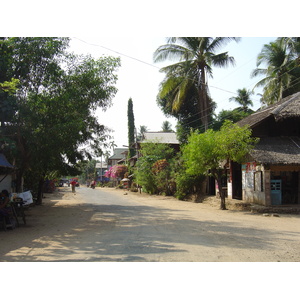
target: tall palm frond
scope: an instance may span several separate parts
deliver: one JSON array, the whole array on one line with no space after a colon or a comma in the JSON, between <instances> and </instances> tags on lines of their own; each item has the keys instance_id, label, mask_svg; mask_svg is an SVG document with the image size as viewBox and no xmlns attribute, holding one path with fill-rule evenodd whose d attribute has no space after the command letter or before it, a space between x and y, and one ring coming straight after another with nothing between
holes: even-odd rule
<instances>
[{"instance_id":1,"label":"tall palm frond","mask_svg":"<svg viewBox=\"0 0 300 300\"><path fill-rule=\"evenodd\" d=\"M212 107L207 84L207 77L212 77L212 66L223 67L234 64L234 58L229 56L227 52L216 54L217 50L232 40L238 41L238 38L213 37L171 37L167 39L167 44L159 47L154 53L154 62L159 62L176 59L176 63L172 64L161 69L162 72L166 73L166 79L161 86L160 96L166 95L163 91L168 89L168 96L169 101L173 102L172 106L177 112L186 100L188 102L188 96L193 90L194 95L198 100L198 109L202 124L208 129L209 117L212 112ZM170 86L170 82L173 82L173 91L169 91Z\"/></svg>"},{"instance_id":2,"label":"tall palm frond","mask_svg":"<svg viewBox=\"0 0 300 300\"><path fill-rule=\"evenodd\" d=\"M274 42L264 45L262 50L257 58L257 68L252 72L251 77L264 76L255 86L256 87L263 86L263 98L266 104L271 104L282 99L284 97L288 95L290 90L292 80L296 76L297 78L300 74L297 69L297 65L295 65L297 54L295 51L296 47L289 38L279 38ZM265 63L266 68L258 68ZM292 92L296 92L294 88Z\"/></svg>"}]
</instances>

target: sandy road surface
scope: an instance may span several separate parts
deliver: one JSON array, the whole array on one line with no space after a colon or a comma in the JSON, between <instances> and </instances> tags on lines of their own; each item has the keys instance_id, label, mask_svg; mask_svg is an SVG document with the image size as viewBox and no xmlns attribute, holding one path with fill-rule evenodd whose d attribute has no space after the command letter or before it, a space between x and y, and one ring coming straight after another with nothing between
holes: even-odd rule
<instances>
[{"instance_id":1,"label":"sandy road surface","mask_svg":"<svg viewBox=\"0 0 300 300\"><path fill-rule=\"evenodd\" d=\"M94 190L82 187L74 195L67 187L53 194L46 194L43 205L30 208L26 215L28 224L7 232L0 231L0 261L7 261L29 262L38 261L102 261L108 262L121 261L155 262L159 261L170 262L255 262L300 261L300 215L280 215L280 217L265 217L261 214L231 210L220 211L217 206L206 203L194 203L179 201L170 197L142 195L115 189L99 188Z\"/></svg>"}]
</instances>

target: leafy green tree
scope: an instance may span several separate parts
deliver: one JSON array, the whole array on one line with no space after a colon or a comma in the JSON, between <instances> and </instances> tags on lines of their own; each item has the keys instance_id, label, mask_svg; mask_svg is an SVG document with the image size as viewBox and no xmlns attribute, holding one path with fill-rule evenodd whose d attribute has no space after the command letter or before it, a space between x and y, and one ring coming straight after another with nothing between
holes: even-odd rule
<instances>
[{"instance_id":1,"label":"leafy green tree","mask_svg":"<svg viewBox=\"0 0 300 300\"><path fill-rule=\"evenodd\" d=\"M0 83L0 92L8 92L9 94L13 94L15 93L17 89L17 85L19 84L19 80L13 78L9 81L5 81L2 83Z\"/></svg>"},{"instance_id":2,"label":"leafy green tree","mask_svg":"<svg viewBox=\"0 0 300 300\"><path fill-rule=\"evenodd\" d=\"M28 172L35 171L40 184L40 189L46 174L54 170L59 170L61 174L78 174L77 162L87 158L91 159L92 155L98 156L102 154L102 147L110 137L109 132L104 125L99 123L94 113L99 106L104 110L111 105L111 101L117 90L114 85L117 79L114 73L120 64L119 59L108 57L96 59L89 56L77 56L67 53L68 39L62 38L12 38L7 41L13 49L7 71L11 78L17 78L20 82L19 88L16 95L17 99L17 108L13 118L6 124L5 133L13 135L17 150L14 155L19 172L19 179Z\"/></svg>"},{"instance_id":3,"label":"leafy green tree","mask_svg":"<svg viewBox=\"0 0 300 300\"><path fill-rule=\"evenodd\" d=\"M176 127L176 135L180 143L181 144L185 144L191 131L197 129L203 132L204 128L199 121L199 113L197 113L198 105L196 97L191 97L189 101L182 103L181 109L177 112L172 110L171 102L166 99L168 98L161 98L157 97L157 103L160 108L167 117L175 117L178 121ZM215 104L211 99L212 104L212 108L214 111Z\"/></svg>"},{"instance_id":4,"label":"leafy green tree","mask_svg":"<svg viewBox=\"0 0 300 300\"><path fill-rule=\"evenodd\" d=\"M134 146L135 142L135 126L134 119L133 106L133 102L131 97L128 101L128 108L127 112L128 122L128 144L129 148L128 155L129 158L133 157L135 154L135 150Z\"/></svg>"},{"instance_id":5,"label":"leafy green tree","mask_svg":"<svg viewBox=\"0 0 300 300\"><path fill-rule=\"evenodd\" d=\"M186 167L182 158L182 155L179 151L174 158L171 167L171 178L175 184L175 190L174 194L179 200L183 200L192 195L196 195L197 202L203 193L202 187L206 177L202 174L198 175L191 175L186 172Z\"/></svg>"},{"instance_id":6,"label":"leafy green tree","mask_svg":"<svg viewBox=\"0 0 300 300\"><path fill-rule=\"evenodd\" d=\"M19 85L19 80L12 78L13 74L9 72L9 65L11 64L11 60L12 48L5 38L0 38L0 120L2 129L5 125L5 123L11 120L15 113L16 107L16 99L15 95L17 88L18 83ZM2 135L2 141L4 141L4 137Z\"/></svg>"},{"instance_id":7,"label":"leafy green tree","mask_svg":"<svg viewBox=\"0 0 300 300\"><path fill-rule=\"evenodd\" d=\"M214 38L210 37L172 37L167 39L167 44L159 47L154 54L154 61L159 62L174 58L177 62L161 69L162 72L166 73L166 77L160 87L159 96L160 99L166 99L165 104L174 112L179 112L184 102L196 101L198 117L206 131L208 127L213 107L209 94L207 82L207 76L212 77L212 67L225 67L230 64L234 64L234 58L229 56L227 52L217 53L220 47L225 45L232 40L238 41L238 38L234 38L218 37Z\"/></svg>"},{"instance_id":8,"label":"leafy green tree","mask_svg":"<svg viewBox=\"0 0 300 300\"><path fill-rule=\"evenodd\" d=\"M141 185L146 192L152 194L159 193L157 192L162 191L167 192L168 181L169 177L169 164L174 155L174 151L169 145L153 142L147 143L142 143L140 152L141 156L137 162L137 166L134 174L138 184ZM162 160L166 160L161 165L165 164L165 168L160 167L158 161ZM162 188L165 187L166 189Z\"/></svg>"},{"instance_id":9,"label":"leafy green tree","mask_svg":"<svg viewBox=\"0 0 300 300\"><path fill-rule=\"evenodd\" d=\"M247 126L241 127L229 121L226 121L219 131L208 130L204 133L200 134L197 132L192 133L189 139L189 143L183 147L183 158L186 165L187 174L194 175L209 174L214 177L218 184L221 198L220 209L226 209L225 200L225 195L222 189L222 181L221 179L224 173L224 168L220 167L222 163L231 161L242 162L245 156L254 146L258 139L251 137L251 131Z\"/></svg>"},{"instance_id":10,"label":"leafy green tree","mask_svg":"<svg viewBox=\"0 0 300 300\"><path fill-rule=\"evenodd\" d=\"M81 174L80 179L82 182L91 181L96 177L96 171L95 166L96 168L96 163L100 161L98 161L93 159L91 160L84 160L79 162L78 165L79 173Z\"/></svg>"},{"instance_id":11,"label":"leafy green tree","mask_svg":"<svg viewBox=\"0 0 300 300\"><path fill-rule=\"evenodd\" d=\"M246 112L243 108L239 107L232 110L221 110L217 116L215 116L212 122L212 127L210 127L214 130L220 130L221 127L226 120L233 121L231 122L235 123L253 113L254 111L250 109L247 109Z\"/></svg>"}]
</instances>

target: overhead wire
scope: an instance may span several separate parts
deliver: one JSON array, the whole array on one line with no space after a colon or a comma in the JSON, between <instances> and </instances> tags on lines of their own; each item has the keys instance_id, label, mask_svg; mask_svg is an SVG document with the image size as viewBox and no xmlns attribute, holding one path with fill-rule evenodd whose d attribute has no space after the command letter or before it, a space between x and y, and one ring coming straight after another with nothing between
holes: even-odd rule
<instances>
[{"instance_id":1,"label":"overhead wire","mask_svg":"<svg viewBox=\"0 0 300 300\"><path fill-rule=\"evenodd\" d=\"M136 57L131 56L112 49L105 46L88 42L76 37L72 38L76 39L81 42L95 47L100 47L107 50L117 54L128 58L139 62L149 66L157 69L161 69L161 68L152 64L136 58ZM238 93L227 90L224 89L216 86L205 84L208 88L212 88L220 90L224 92L229 93L234 95L238 95ZM212 109L215 105L213 104L201 112L198 112L186 118L188 119L193 117L199 114ZM198 120L199 121L204 117L210 116L212 114L207 114L205 115L186 124L188 124L192 123ZM295 79L296 83L288 87L290 88L300 82L300 79ZM255 58L253 58L238 68L239 69L246 65L247 64L252 60ZM237 71L238 70L235 70L223 78L222 80ZM291 69L282 74L281 75L280 77L291 71L292 69ZM279 67L274 71L277 71L281 68ZM293 61L292 61L286 66L293 63ZM295 66L293 69L298 67L299 66ZM252 84L247 87L245 88L249 88ZM254 99L254 101L258 101L256 100ZM203 126L204 128L204 125L200 125Z\"/></svg>"},{"instance_id":2,"label":"overhead wire","mask_svg":"<svg viewBox=\"0 0 300 300\"><path fill-rule=\"evenodd\" d=\"M150 66L155 68L160 69L160 67L154 65L146 62L142 60L136 58L120 52L114 50L104 46L91 43L85 41L79 38L75 37L73 37L73 38L78 40L86 44L97 47L100 47L109 51L113 52L117 54L131 59L139 62Z\"/></svg>"},{"instance_id":3,"label":"overhead wire","mask_svg":"<svg viewBox=\"0 0 300 300\"><path fill-rule=\"evenodd\" d=\"M97 47L100 47L109 51L113 52L117 54L134 60L147 65L155 68L159 70L161 67L156 66L150 63L148 63L142 60L138 59L134 57L109 48L104 46L92 43L87 42L79 38L75 37L73 37L73 38L86 44L89 45ZM209 87L221 90L222 91L236 95L239 95L235 92L229 91L221 88L219 87L209 85L205 84Z\"/></svg>"}]
</instances>

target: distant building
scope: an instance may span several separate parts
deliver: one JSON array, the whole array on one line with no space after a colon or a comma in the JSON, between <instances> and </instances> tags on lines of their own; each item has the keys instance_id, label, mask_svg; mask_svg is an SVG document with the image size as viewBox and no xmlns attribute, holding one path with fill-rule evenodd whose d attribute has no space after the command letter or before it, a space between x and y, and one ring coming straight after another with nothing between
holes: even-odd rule
<instances>
[{"instance_id":1,"label":"distant building","mask_svg":"<svg viewBox=\"0 0 300 300\"><path fill-rule=\"evenodd\" d=\"M108 170L111 166L125 162L126 159L128 154L128 148L115 148L112 156L108 158L108 162L107 166Z\"/></svg>"},{"instance_id":2,"label":"distant building","mask_svg":"<svg viewBox=\"0 0 300 300\"><path fill-rule=\"evenodd\" d=\"M104 173L108 170L108 166L106 162L98 162L95 167L97 175L97 181L103 181L104 179Z\"/></svg>"},{"instance_id":3,"label":"distant building","mask_svg":"<svg viewBox=\"0 0 300 300\"><path fill-rule=\"evenodd\" d=\"M180 148L180 144L176 136L176 133L172 132L165 132L159 131L157 132L145 132L144 134L144 138L142 141L138 142L138 148L140 148L140 144L150 142L154 142L163 144L167 144L177 151L179 151Z\"/></svg>"}]
</instances>

